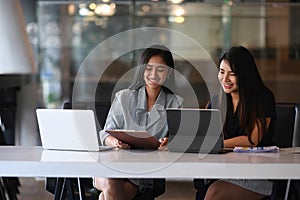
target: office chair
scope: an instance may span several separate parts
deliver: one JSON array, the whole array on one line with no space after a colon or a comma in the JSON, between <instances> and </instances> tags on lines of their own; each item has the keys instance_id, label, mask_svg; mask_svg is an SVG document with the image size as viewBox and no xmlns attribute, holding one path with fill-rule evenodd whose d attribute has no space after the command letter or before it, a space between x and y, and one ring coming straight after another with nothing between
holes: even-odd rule
<instances>
[{"instance_id":1,"label":"office chair","mask_svg":"<svg viewBox=\"0 0 300 200\"><path fill-rule=\"evenodd\" d=\"M300 105L293 103L276 103L276 118L273 122L273 127L274 129L273 131L272 144L282 148L294 147L299 146L300 142L299 128L300 124L300 117L299 113ZM263 200L276 200L280 199L285 200L289 199L290 200L295 200L300 198L299 194L300 190L294 187L300 183L298 181L290 180L273 180L273 189L272 193L270 197L263 198ZM290 189L293 188L293 190Z\"/></svg>"},{"instance_id":2,"label":"office chair","mask_svg":"<svg viewBox=\"0 0 300 200\"><path fill-rule=\"evenodd\" d=\"M98 197L101 191L99 191L93 187L92 178L69 178L60 177L56 178L46 178L46 190L54 194L54 200L63 200L65 199L72 200L78 199L83 200L98 200ZM96 117L97 123L96 121L97 132L104 127L105 123L110 107L110 102L67 102L63 104L63 109L89 109L94 110ZM154 179L154 185L152 190L148 190L142 193L137 194L134 200L154 200L158 196L165 192L165 179Z\"/></svg>"},{"instance_id":3,"label":"office chair","mask_svg":"<svg viewBox=\"0 0 300 200\"><path fill-rule=\"evenodd\" d=\"M292 200L296 200L300 199L300 180L288 180L288 184L287 189L288 193L287 199ZM295 118L294 133L293 143L293 147L299 147L300 145L300 104L295 104L296 114Z\"/></svg>"},{"instance_id":4,"label":"office chair","mask_svg":"<svg viewBox=\"0 0 300 200\"><path fill-rule=\"evenodd\" d=\"M66 199L71 200L78 200L76 199L85 200L98 200L99 193L101 192L94 188L93 189L92 178L78 178L76 177L72 178L59 177L55 178L46 178L46 190L54 194L54 200L62 200ZM106 119L108 113L110 108L110 102L65 102L63 105L63 109L87 109L94 110L96 117L96 124L97 132L104 126Z\"/></svg>"},{"instance_id":5,"label":"office chair","mask_svg":"<svg viewBox=\"0 0 300 200\"><path fill-rule=\"evenodd\" d=\"M0 199L3 200L17 200L17 194L19 194L19 188L20 184L19 179L18 177L0 177ZM0 145L7 145L1 127L0 128Z\"/></svg>"},{"instance_id":6,"label":"office chair","mask_svg":"<svg viewBox=\"0 0 300 200\"><path fill-rule=\"evenodd\" d=\"M274 145L278 146L281 148L292 147L296 147L300 145L300 113L299 114L300 108L300 104L292 103L276 103L276 113L277 117L274 124L274 130L272 140ZM299 188L299 180L274 180L273 189L272 195L270 197L264 199L269 199L273 200L278 199L289 199L293 200L300 199L300 190L296 188L297 184Z\"/></svg>"},{"instance_id":7,"label":"office chair","mask_svg":"<svg viewBox=\"0 0 300 200\"><path fill-rule=\"evenodd\" d=\"M273 122L274 128L272 139L272 143L277 146L281 148L293 147L294 129L296 112L294 104L282 103L276 103L276 118ZM266 198L264 198L264 200L273 199L285 199L289 189L288 186L289 185L287 180L273 180L273 191L271 196Z\"/></svg>"},{"instance_id":8,"label":"office chair","mask_svg":"<svg viewBox=\"0 0 300 200\"><path fill-rule=\"evenodd\" d=\"M8 93L4 91L0 97L0 145L13 145L14 143L15 127L14 129L15 115L15 110L16 104L17 103L13 102L15 96ZM17 194L19 194L19 189L20 185L21 185L18 177L0 177L0 199L3 200L16 200L18 199Z\"/></svg>"},{"instance_id":9,"label":"office chair","mask_svg":"<svg viewBox=\"0 0 300 200\"><path fill-rule=\"evenodd\" d=\"M291 103L276 103L276 113L277 117L274 121L274 130L272 140L273 144L279 146L280 148L293 147L298 145L300 136L297 135L297 130L299 125L297 123L297 119L299 122L299 112L298 114L299 105Z\"/></svg>"}]
</instances>

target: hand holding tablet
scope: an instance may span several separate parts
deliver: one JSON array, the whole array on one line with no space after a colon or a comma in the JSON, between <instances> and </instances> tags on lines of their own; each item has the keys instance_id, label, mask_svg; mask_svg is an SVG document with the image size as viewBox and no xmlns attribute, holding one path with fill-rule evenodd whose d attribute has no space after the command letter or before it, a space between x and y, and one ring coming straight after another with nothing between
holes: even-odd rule
<instances>
[{"instance_id":1,"label":"hand holding tablet","mask_svg":"<svg viewBox=\"0 0 300 200\"><path fill-rule=\"evenodd\" d=\"M106 130L107 133L121 141L128 144L134 149L158 149L160 143L156 138L151 135L146 131L126 130Z\"/></svg>"}]
</instances>

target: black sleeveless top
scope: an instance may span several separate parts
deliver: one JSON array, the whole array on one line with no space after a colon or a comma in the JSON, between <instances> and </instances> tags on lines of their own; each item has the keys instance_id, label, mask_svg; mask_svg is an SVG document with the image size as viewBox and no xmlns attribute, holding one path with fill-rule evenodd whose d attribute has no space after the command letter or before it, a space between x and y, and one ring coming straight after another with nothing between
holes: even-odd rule
<instances>
[{"instance_id":1,"label":"black sleeveless top","mask_svg":"<svg viewBox=\"0 0 300 200\"><path fill-rule=\"evenodd\" d=\"M275 105L275 101L273 93L267 88L265 89L263 93L263 102L262 102L264 110L263 109L264 114L263 114L265 118L271 117L271 121L267 131L264 135L258 146L267 146L272 145L273 126L274 120L276 117ZM224 132L227 134L224 134L224 139L228 139L239 136L244 136L246 131L241 129L237 112L233 113L233 109L228 108L228 112L226 115L226 127L224 127ZM214 96L212 99L211 104L209 104L208 108L211 108L211 105L217 105L218 103L218 96ZM218 106L213 106L214 108Z\"/></svg>"}]
</instances>

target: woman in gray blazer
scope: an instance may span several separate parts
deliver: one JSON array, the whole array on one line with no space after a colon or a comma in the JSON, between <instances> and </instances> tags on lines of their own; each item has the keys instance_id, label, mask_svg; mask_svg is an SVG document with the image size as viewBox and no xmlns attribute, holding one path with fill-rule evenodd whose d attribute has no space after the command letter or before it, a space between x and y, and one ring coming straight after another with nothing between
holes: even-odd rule
<instances>
[{"instance_id":1,"label":"woman in gray blazer","mask_svg":"<svg viewBox=\"0 0 300 200\"><path fill-rule=\"evenodd\" d=\"M135 76L132 83L128 89L122 90L116 93L115 97L108 115L104 128L100 133L100 138L103 145L111 146L128 149L129 145L117 139L104 130L124 129L137 130L145 130L158 139L161 143L159 148L163 148L167 144L168 138L168 129L166 117L166 108L177 108L181 106L183 99L175 94L173 89L175 85L174 68L174 62L173 57L170 51L167 47L160 45L153 45L144 50L139 60ZM94 179L94 186L103 192L100 195L99 199L133 199L137 194L153 187L153 180L149 179L120 179L102 178L98 177Z\"/></svg>"}]
</instances>

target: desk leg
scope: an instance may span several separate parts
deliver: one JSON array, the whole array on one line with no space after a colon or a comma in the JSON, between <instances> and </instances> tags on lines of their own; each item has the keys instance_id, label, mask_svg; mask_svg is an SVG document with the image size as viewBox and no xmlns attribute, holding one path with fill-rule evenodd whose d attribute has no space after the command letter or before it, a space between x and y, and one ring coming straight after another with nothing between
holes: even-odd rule
<instances>
[{"instance_id":1,"label":"desk leg","mask_svg":"<svg viewBox=\"0 0 300 200\"><path fill-rule=\"evenodd\" d=\"M2 177L3 185L4 183L4 188L7 194L9 199L12 200L17 200L17 193L19 192L18 187L18 178L12 177Z\"/></svg>"},{"instance_id":2,"label":"desk leg","mask_svg":"<svg viewBox=\"0 0 300 200\"><path fill-rule=\"evenodd\" d=\"M77 179L78 189L79 200L85 200L85 192L84 183L80 181L80 180L79 176Z\"/></svg>"},{"instance_id":3,"label":"desk leg","mask_svg":"<svg viewBox=\"0 0 300 200\"><path fill-rule=\"evenodd\" d=\"M66 178L66 187L68 200L75 200L75 195L74 188L72 184L72 180L75 180L71 178Z\"/></svg>"},{"instance_id":4,"label":"desk leg","mask_svg":"<svg viewBox=\"0 0 300 200\"><path fill-rule=\"evenodd\" d=\"M286 190L285 195L285 196L284 200L288 200L289 192L291 180L290 178L287 182Z\"/></svg>"},{"instance_id":5,"label":"desk leg","mask_svg":"<svg viewBox=\"0 0 300 200\"><path fill-rule=\"evenodd\" d=\"M85 192L83 188L84 188L83 183L81 184L79 178L74 179L75 178L57 178L54 195L54 200L65 200L67 196L67 199L70 200L75 200L75 193L74 184L76 180L77 179L78 183L79 197L80 200L85 200L84 195L85 195L84 191Z\"/></svg>"},{"instance_id":6,"label":"desk leg","mask_svg":"<svg viewBox=\"0 0 300 200\"><path fill-rule=\"evenodd\" d=\"M0 199L3 200L1 199L6 200L5 188L4 187L3 178L0 178Z\"/></svg>"},{"instance_id":7,"label":"desk leg","mask_svg":"<svg viewBox=\"0 0 300 200\"><path fill-rule=\"evenodd\" d=\"M66 180L65 178L57 178L56 185L55 184L54 200L62 200L64 197L65 184Z\"/></svg>"}]
</instances>

